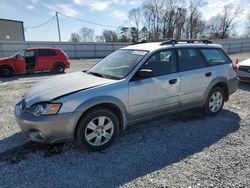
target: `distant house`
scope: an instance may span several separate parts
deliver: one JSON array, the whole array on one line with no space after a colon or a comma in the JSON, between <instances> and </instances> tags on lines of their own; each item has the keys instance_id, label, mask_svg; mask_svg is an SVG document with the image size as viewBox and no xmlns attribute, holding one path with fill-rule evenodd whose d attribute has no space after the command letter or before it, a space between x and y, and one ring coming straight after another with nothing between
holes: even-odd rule
<instances>
[{"instance_id":1,"label":"distant house","mask_svg":"<svg viewBox=\"0 0 250 188\"><path fill-rule=\"evenodd\" d=\"M23 22L21 21L12 20L4 19L0 19L0 40L9 41L25 41L24 31Z\"/></svg>"}]
</instances>

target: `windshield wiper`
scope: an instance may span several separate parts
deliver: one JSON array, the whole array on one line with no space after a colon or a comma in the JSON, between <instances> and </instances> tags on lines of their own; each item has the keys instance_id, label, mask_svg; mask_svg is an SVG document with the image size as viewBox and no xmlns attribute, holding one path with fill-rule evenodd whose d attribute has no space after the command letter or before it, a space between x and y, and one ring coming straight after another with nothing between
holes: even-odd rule
<instances>
[{"instance_id":1,"label":"windshield wiper","mask_svg":"<svg viewBox=\"0 0 250 188\"><path fill-rule=\"evenodd\" d=\"M88 74L90 74L100 77L104 78L104 75L101 74L96 72L88 72Z\"/></svg>"}]
</instances>

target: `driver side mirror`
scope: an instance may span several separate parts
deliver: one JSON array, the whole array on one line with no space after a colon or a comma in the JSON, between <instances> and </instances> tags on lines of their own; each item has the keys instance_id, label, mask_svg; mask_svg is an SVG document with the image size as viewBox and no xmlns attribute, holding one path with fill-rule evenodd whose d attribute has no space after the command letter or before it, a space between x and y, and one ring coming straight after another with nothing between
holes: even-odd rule
<instances>
[{"instance_id":1,"label":"driver side mirror","mask_svg":"<svg viewBox=\"0 0 250 188\"><path fill-rule=\"evenodd\" d=\"M150 69L140 69L137 73L137 77L141 78L141 79L145 78L149 78L153 76L153 71Z\"/></svg>"}]
</instances>

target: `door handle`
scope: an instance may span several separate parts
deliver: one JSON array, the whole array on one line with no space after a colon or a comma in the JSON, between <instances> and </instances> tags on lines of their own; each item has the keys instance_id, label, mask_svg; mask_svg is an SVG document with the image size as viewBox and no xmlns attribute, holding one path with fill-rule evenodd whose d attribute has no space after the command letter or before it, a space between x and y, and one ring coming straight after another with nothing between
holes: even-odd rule
<instances>
[{"instance_id":1,"label":"door handle","mask_svg":"<svg viewBox=\"0 0 250 188\"><path fill-rule=\"evenodd\" d=\"M210 77L212 74L212 72L209 72L205 73L206 78L207 77Z\"/></svg>"},{"instance_id":2,"label":"door handle","mask_svg":"<svg viewBox=\"0 0 250 188\"><path fill-rule=\"evenodd\" d=\"M177 83L177 79L171 79L170 81L169 79L169 84L173 84Z\"/></svg>"}]
</instances>

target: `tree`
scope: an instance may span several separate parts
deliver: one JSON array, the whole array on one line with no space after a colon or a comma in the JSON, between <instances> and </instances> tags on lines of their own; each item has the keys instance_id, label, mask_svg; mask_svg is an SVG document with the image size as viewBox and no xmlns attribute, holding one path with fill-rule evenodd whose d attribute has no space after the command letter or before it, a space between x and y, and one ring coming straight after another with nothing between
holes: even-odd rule
<instances>
[{"instance_id":1,"label":"tree","mask_svg":"<svg viewBox=\"0 0 250 188\"><path fill-rule=\"evenodd\" d=\"M245 27L246 31L246 37L250 37L250 11L248 11L246 18L246 29Z\"/></svg>"},{"instance_id":2,"label":"tree","mask_svg":"<svg viewBox=\"0 0 250 188\"><path fill-rule=\"evenodd\" d=\"M131 27L130 30L131 42L134 43L138 42L137 38L138 34L137 29L135 27Z\"/></svg>"},{"instance_id":3,"label":"tree","mask_svg":"<svg viewBox=\"0 0 250 188\"><path fill-rule=\"evenodd\" d=\"M105 42L105 40L103 36L99 35L98 35L96 36L95 37L95 42Z\"/></svg>"},{"instance_id":4,"label":"tree","mask_svg":"<svg viewBox=\"0 0 250 188\"><path fill-rule=\"evenodd\" d=\"M222 39L227 38L229 37L230 33L233 29L235 24L235 20L239 17L240 9L234 7L233 4L229 4L229 5L224 6L224 10L222 14L218 14L217 16L211 18L209 21L210 34L210 38L218 38Z\"/></svg>"},{"instance_id":5,"label":"tree","mask_svg":"<svg viewBox=\"0 0 250 188\"><path fill-rule=\"evenodd\" d=\"M148 1L144 2L142 10L143 10L143 15L145 23L146 28L147 26L148 32L148 38L151 39L159 39L161 35L162 31L161 27L162 21L162 17L164 10L164 1L162 0L146 0Z\"/></svg>"},{"instance_id":6,"label":"tree","mask_svg":"<svg viewBox=\"0 0 250 188\"><path fill-rule=\"evenodd\" d=\"M102 33L103 39L104 37L105 42L118 42L118 37L116 32L111 30L104 30Z\"/></svg>"},{"instance_id":7,"label":"tree","mask_svg":"<svg viewBox=\"0 0 250 188\"><path fill-rule=\"evenodd\" d=\"M80 42L80 35L77 33L71 33L71 36L69 41L72 42Z\"/></svg>"},{"instance_id":8,"label":"tree","mask_svg":"<svg viewBox=\"0 0 250 188\"><path fill-rule=\"evenodd\" d=\"M94 40L94 30L90 28L84 27L82 27L79 32L80 38L81 36L81 41L84 42L93 42Z\"/></svg>"},{"instance_id":9,"label":"tree","mask_svg":"<svg viewBox=\"0 0 250 188\"><path fill-rule=\"evenodd\" d=\"M141 19L141 14L142 16L141 9L139 8L135 8L131 10L130 9L128 17L133 23L134 21L136 32L136 42L140 41L139 40L139 26Z\"/></svg>"},{"instance_id":10,"label":"tree","mask_svg":"<svg viewBox=\"0 0 250 188\"><path fill-rule=\"evenodd\" d=\"M206 25L205 21L200 18L202 18L201 13L199 10L199 7L202 6L202 0L190 0L190 4L187 11L188 11L188 15L186 19L186 23L184 28L185 38L187 38L191 39L196 38L202 35L205 29L205 25Z\"/></svg>"},{"instance_id":11,"label":"tree","mask_svg":"<svg viewBox=\"0 0 250 188\"><path fill-rule=\"evenodd\" d=\"M182 8L183 1L181 0L167 0L169 1L165 1L164 6L165 11L163 12L162 21L163 25L162 26L163 38L175 38L179 39L181 36L184 25L186 18L186 8Z\"/></svg>"},{"instance_id":12,"label":"tree","mask_svg":"<svg viewBox=\"0 0 250 188\"><path fill-rule=\"evenodd\" d=\"M130 41L129 32L128 34L129 28L127 27L121 27L120 30L121 30L120 33L120 37L119 41L122 42L129 42Z\"/></svg>"},{"instance_id":13,"label":"tree","mask_svg":"<svg viewBox=\"0 0 250 188\"><path fill-rule=\"evenodd\" d=\"M147 40L148 38L148 31L146 27L145 26L141 29L140 33L141 37L140 38L144 40Z\"/></svg>"}]
</instances>

